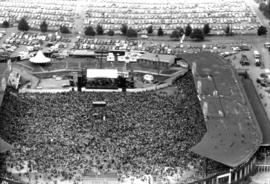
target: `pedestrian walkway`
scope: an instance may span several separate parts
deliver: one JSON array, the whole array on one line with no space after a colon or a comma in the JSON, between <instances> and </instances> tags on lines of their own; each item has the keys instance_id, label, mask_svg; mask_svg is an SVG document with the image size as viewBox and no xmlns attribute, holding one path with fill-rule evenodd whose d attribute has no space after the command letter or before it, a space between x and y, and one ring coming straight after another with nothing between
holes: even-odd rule
<instances>
[{"instance_id":1,"label":"pedestrian walkway","mask_svg":"<svg viewBox=\"0 0 270 184\"><path fill-rule=\"evenodd\" d=\"M84 31L84 19L87 9L88 8L86 4L87 4L87 1L85 0L79 0L77 1L76 14L77 16L75 17L74 28L74 32L77 33L81 32L82 34Z\"/></svg>"}]
</instances>

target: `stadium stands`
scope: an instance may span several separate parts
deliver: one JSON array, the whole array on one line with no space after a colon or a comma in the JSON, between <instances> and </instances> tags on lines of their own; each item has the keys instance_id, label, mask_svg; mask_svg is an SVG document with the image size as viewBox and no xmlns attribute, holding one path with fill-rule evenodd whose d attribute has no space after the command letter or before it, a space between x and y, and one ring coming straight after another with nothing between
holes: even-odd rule
<instances>
[{"instance_id":1,"label":"stadium stands","mask_svg":"<svg viewBox=\"0 0 270 184\"><path fill-rule=\"evenodd\" d=\"M173 96L161 96L154 91L143 92L127 94L123 93L78 93L74 92L53 94L18 94L18 98L7 93L0 114L0 124L6 128L0 130L2 138L13 143L14 147L7 159L7 166L15 168L19 171L23 166L24 161L28 161L33 169L47 179L54 180L61 178L67 180L79 178L86 172L105 173L113 171L117 171L120 180L128 180L133 177L147 181L144 177L149 174L156 177L157 182L169 177L175 178L188 169L195 168L196 174L192 181L202 177L201 170L203 159L189 151L190 147L196 144L201 138L205 131L202 114L193 84L192 76L190 72L183 77L178 79L175 85L180 90ZM104 101L108 104L103 110L92 107L91 101ZM106 119L102 121L96 116L105 115ZM172 168L166 171L167 167Z\"/></svg>"}]
</instances>

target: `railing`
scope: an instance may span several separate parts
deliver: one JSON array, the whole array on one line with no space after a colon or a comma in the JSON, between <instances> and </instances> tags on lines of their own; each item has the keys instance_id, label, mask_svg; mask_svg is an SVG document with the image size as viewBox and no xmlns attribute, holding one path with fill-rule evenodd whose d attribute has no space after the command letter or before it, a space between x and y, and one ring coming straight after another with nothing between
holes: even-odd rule
<instances>
[{"instance_id":1,"label":"railing","mask_svg":"<svg viewBox=\"0 0 270 184\"><path fill-rule=\"evenodd\" d=\"M237 168L233 169L226 173L223 172L207 178L189 183L190 184L229 184L238 183L245 178L251 175L256 169L257 168L255 164L256 162L256 156L253 156L250 160L241 166Z\"/></svg>"}]
</instances>

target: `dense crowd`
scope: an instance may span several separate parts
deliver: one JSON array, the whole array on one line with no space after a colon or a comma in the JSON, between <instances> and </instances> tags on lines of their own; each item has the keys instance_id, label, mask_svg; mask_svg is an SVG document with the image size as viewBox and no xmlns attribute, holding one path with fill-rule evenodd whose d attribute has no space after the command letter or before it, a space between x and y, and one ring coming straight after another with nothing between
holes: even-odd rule
<instances>
[{"instance_id":1,"label":"dense crowd","mask_svg":"<svg viewBox=\"0 0 270 184\"><path fill-rule=\"evenodd\" d=\"M169 175L173 175L194 168L203 171L204 159L192 153L189 149L200 141L206 130L200 105L197 96L191 72L176 81L177 91L172 95L161 95L154 91L134 93L79 93L75 92L52 94L6 94L0 112L0 135L6 141L12 144L14 148L6 158L6 167L22 169L24 161L28 161L28 166L32 172L36 171L43 174L48 178L61 178L69 180L79 178L87 172L94 172L95 174L117 172L120 181L125 178L131 176L142 177L149 174L161 179ZM91 103L95 101L103 101L107 103L106 107L94 107ZM164 173L166 167L171 167Z\"/></svg>"}]
</instances>

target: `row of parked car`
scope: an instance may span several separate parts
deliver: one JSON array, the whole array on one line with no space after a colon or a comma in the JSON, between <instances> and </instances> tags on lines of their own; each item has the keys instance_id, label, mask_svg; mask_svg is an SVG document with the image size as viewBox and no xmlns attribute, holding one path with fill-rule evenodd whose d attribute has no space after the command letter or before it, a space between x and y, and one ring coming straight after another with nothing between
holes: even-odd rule
<instances>
[{"instance_id":1,"label":"row of parked car","mask_svg":"<svg viewBox=\"0 0 270 184\"><path fill-rule=\"evenodd\" d=\"M270 87L270 73L261 73L260 75L256 80L256 82L262 86L263 87Z\"/></svg>"}]
</instances>

